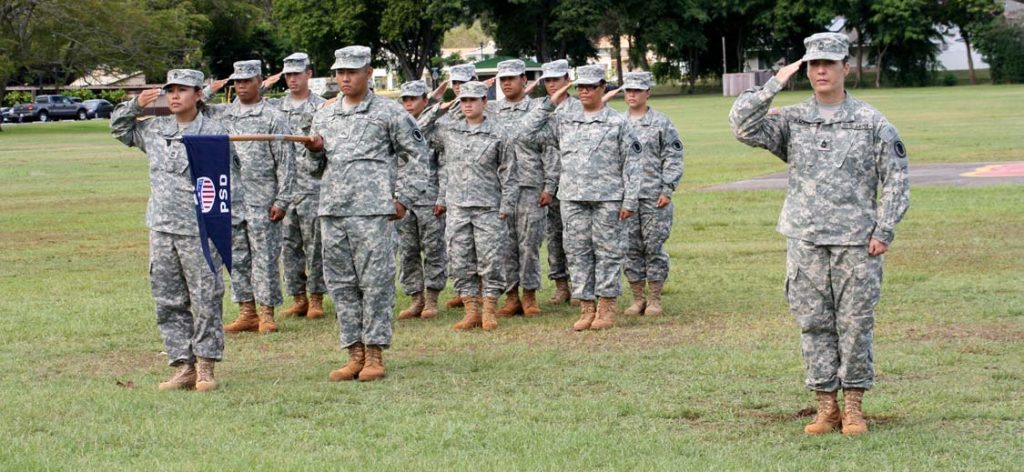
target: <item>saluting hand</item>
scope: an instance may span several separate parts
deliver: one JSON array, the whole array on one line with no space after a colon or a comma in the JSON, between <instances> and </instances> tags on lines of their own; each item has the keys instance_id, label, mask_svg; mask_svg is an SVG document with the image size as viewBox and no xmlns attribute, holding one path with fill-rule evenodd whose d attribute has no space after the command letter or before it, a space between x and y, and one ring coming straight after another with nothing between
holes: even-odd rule
<instances>
[{"instance_id":1,"label":"saluting hand","mask_svg":"<svg viewBox=\"0 0 1024 472\"><path fill-rule=\"evenodd\" d=\"M573 82L569 82L561 88L557 90L551 95L550 100L557 105L559 105L567 98L568 94L568 90L573 86Z\"/></svg>"},{"instance_id":2,"label":"saluting hand","mask_svg":"<svg viewBox=\"0 0 1024 472\"><path fill-rule=\"evenodd\" d=\"M785 66L779 70L775 76L776 80L785 85L791 77L799 70L802 63L804 59L800 59L795 62Z\"/></svg>"},{"instance_id":3,"label":"saluting hand","mask_svg":"<svg viewBox=\"0 0 1024 472\"><path fill-rule=\"evenodd\" d=\"M446 80L441 82L439 86L435 88L431 95L431 99L438 101L442 99L444 95L448 88L449 82Z\"/></svg>"},{"instance_id":4,"label":"saluting hand","mask_svg":"<svg viewBox=\"0 0 1024 472\"><path fill-rule=\"evenodd\" d=\"M152 89L148 89L140 93L137 98L137 102L140 108L144 108L148 106L157 100L161 93L161 89L157 88Z\"/></svg>"},{"instance_id":5,"label":"saluting hand","mask_svg":"<svg viewBox=\"0 0 1024 472\"><path fill-rule=\"evenodd\" d=\"M457 99L453 99L453 100L440 104L439 107L440 110L447 110L454 104Z\"/></svg>"},{"instance_id":6,"label":"saluting hand","mask_svg":"<svg viewBox=\"0 0 1024 472\"><path fill-rule=\"evenodd\" d=\"M270 76L265 79L262 83L263 89L268 89L278 82L282 76L283 72L278 73Z\"/></svg>"},{"instance_id":7,"label":"saluting hand","mask_svg":"<svg viewBox=\"0 0 1024 472\"><path fill-rule=\"evenodd\" d=\"M496 77L493 77L488 79L483 82L488 88L492 87L495 83L496 81Z\"/></svg>"},{"instance_id":8,"label":"saluting hand","mask_svg":"<svg viewBox=\"0 0 1024 472\"><path fill-rule=\"evenodd\" d=\"M619 87L605 93L602 97L602 103L606 103L612 99L613 98L619 93L623 90L622 87Z\"/></svg>"},{"instance_id":9,"label":"saluting hand","mask_svg":"<svg viewBox=\"0 0 1024 472\"><path fill-rule=\"evenodd\" d=\"M540 80L538 79L528 83L524 90L524 95L530 95L532 92L540 82Z\"/></svg>"},{"instance_id":10,"label":"saluting hand","mask_svg":"<svg viewBox=\"0 0 1024 472\"><path fill-rule=\"evenodd\" d=\"M222 89L229 81L231 79L223 79L212 82L210 86L211 87L211 91L215 93Z\"/></svg>"}]
</instances>

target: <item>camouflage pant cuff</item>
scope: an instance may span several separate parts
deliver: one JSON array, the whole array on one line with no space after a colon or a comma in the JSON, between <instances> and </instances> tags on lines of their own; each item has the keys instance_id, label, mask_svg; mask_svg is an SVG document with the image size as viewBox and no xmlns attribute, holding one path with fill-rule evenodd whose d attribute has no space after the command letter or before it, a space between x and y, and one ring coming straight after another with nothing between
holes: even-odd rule
<instances>
[{"instance_id":1,"label":"camouflage pant cuff","mask_svg":"<svg viewBox=\"0 0 1024 472\"><path fill-rule=\"evenodd\" d=\"M403 286L403 293L408 296L410 296L414 294L422 292L424 290L422 286L410 287Z\"/></svg>"},{"instance_id":2,"label":"camouflage pant cuff","mask_svg":"<svg viewBox=\"0 0 1024 472\"><path fill-rule=\"evenodd\" d=\"M809 380L805 381L805 385L808 390L819 392L834 392L840 389L840 385L838 379L829 382L819 383L814 383Z\"/></svg>"},{"instance_id":3,"label":"camouflage pant cuff","mask_svg":"<svg viewBox=\"0 0 1024 472\"><path fill-rule=\"evenodd\" d=\"M183 356L177 358L168 360L168 365L172 367L176 367L187 364L195 364L196 360L194 356Z\"/></svg>"},{"instance_id":4,"label":"camouflage pant cuff","mask_svg":"<svg viewBox=\"0 0 1024 472\"><path fill-rule=\"evenodd\" d=\"M854 382L841 382L843 390L858 389L866 390L870 390L873 386L873 380L869 380Z\"/></svg>"}]
</instances>

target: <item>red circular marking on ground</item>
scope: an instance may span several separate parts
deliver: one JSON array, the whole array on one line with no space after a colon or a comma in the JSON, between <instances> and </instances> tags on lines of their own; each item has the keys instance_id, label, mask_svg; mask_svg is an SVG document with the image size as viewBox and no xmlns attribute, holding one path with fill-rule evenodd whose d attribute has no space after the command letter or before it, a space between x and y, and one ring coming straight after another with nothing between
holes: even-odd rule
<instances>
[{"instance_id":1,"label":"red circular marking on ground","mask_svg":"<svg viewBox=\"0 0 1024 472\"><path fill-rule=\"evenodd\" d=\"M1005 164L989 165L978 168L963 175L974 177L1024 177L1024 163L1015 163L1011 164Z\"/></svg>"}]
</instances>

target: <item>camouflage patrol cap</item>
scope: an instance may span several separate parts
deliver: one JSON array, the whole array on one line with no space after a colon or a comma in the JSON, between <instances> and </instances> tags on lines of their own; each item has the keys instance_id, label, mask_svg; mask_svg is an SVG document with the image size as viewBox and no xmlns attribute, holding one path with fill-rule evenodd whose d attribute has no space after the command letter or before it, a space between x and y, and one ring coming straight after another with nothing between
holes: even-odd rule
<instances>
[{"instance_id":1,"label":"camouflage patrol cap","mask_svg":"<svg viewBox=\"0 0 1024 472\"><path fill-rule=\"evenodd\" d=\"M245 61L238 61L233 64L234 70L233 74L229 76L229 80L243 80L262 76L261 62L258 60L247 60Z\"/></svg>"},{"instance_id":2,"label":"camouflage patrol cap","mask_svg":"<svg viewBox=\"0 0 1024 472\"><path fill-rule=\"evenodd\" d=\"M628 90L649 90L653 82L652 76L650 72L629 72L624 74L623 81L623 89Z\"/></svg>"},{"instance_id":3,"label":"camouflage patrol cap","mask_svg":"<svg viewBox=\"0 0 1024 472\"><path fill-rule=\"evenodd\" d=\"M422 97L428 94L428 88L424 80L415 80L413 81L409 81L401 84L401 91L400 96L401 98L408 97Z\"/></svg>"},{"instance_id":4,"label":"camouflage patrol cap","mask_svg":"<svg viewBox=\"0 0 1024 472\"><path fill-rule=\"evenodd\" d=\"M835 33L817 33L804 40L806 52L802 60L807 61L822 59L834 61L841 61L849 56L849 39L845 34Z\"/></svg>"},{"instance_id":5,"label":"camouflage patrol cap","mask_svg":"<svg viewBox=\"0 0 1024 472\"><path fill-rule=\"evenodd\" d=\"M594 85L598 84L605 79L605 65L601 64L594 64L592 65L581 66L576 69L576 85Z\"/></svg>"},{"instance_id":6,"label":"camouflage patrol cap","mask_svg":"<svg viewBox=\"0 0 1024 472\"><path fill-rule=\"evenodd\" d=\"M488 89L487 85L478 81L471 81L462 84L460 92L459 98L486 98Z\"/></svg>"},{"instance_id":7,"label":"camouflage patrol cap","mask_svg":"<svg viewBox=\"0 0 1024 472\"><path fill-rule=\"evenodd\" d=\"M453 66L449 69L450 80L454 82L468 82L474 80L476 77L476 69L474 64L462 64Z\"/></svg>"},{"instance_id":8,"label":"camouflage patrol cap","mask_svg":"<svg viewBox=\"0 0 1024 472\"><path fill-rule=\"evenodd\" d=\"M517 77L526 73L526 67L524 61L517 59L511 59L499 62L497 66L498 70L497 74L497 78L510 77Z\"/></svg>"},{"instance_id":9,"label":"camouflage patrol cap","mask_svg":"<svg viewBox=\"0 0 1024 472\"><path fill-rule=\"evenodd\" d=\"M542 74L540 79L559 78L564 77L569 74L569 64L567 60L562 59L542 64Z\"/></svg>"},{"instance_id":10,"label":"camouflage patrol cap","mask_svg":"<svg viewBox=\"0 0 1024 472\"><path fill-rule=\"evenodd\" d=\"M188 69L173 69L168 71L166 84L162 88L166 89L169 85L182 85L192 87L203 87L204 74L200 71Z\"/></svg>"},{"instance_id":11,"label":"camouflage patrol cap","mask_svg":"<svg viewBox=\"0 0 1024 472\"><path fill-rule=\"evenodd\" d=\"M298 52L284 58L284 67L282 71L284 74L295 73L301 73L306 71L309 65L309 57L306 53Z\"/></svg>"},{"instance_id":12,"label":"camouflage patrol cap","mask_svg":"<svg viewBox=\"0 0 1024 472\"><path fill-rule=\"evenodd\" d=\"M341 69L360 69L366 66L370 65L372 52L369 47L355 45L357 46L348 46L335 51L335 61L331 68L332 70Z\"/></svg>"}]
</instances>

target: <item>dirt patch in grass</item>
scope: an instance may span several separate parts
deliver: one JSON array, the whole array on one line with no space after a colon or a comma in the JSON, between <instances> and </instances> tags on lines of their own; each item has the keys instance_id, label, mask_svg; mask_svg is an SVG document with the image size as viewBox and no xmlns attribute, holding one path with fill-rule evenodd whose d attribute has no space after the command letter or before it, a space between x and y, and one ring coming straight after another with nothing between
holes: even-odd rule
<instances>
[{"instance_id":1,"label":"dirt patch in grass","mask_svg":"<svg viewBox=\"0 0 1024 472\"><path fill-rule=\"evenodd\" d=\"M902 333L905 338L918 341L942 341L972 339L981 339L1000 342L1011 342L1024 340L1024 332L1019 323L1001 323L984 323L937 325L924 325L907 328Z\"/></svg>"}]
</instances>

